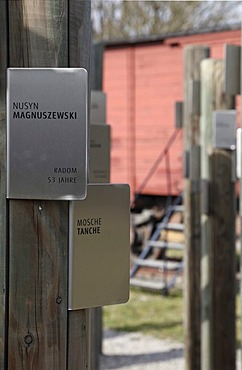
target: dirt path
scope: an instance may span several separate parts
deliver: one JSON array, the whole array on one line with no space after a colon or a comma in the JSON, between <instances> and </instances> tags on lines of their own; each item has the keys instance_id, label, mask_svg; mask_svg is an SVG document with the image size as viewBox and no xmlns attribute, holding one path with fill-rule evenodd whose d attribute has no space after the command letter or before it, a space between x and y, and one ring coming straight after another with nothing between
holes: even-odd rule
<instances>
[{"instance_id":1,"label":"dirt path","mask_svg":"<svg viewBox=\"0 0 242 370\"><path fill-rule=\"evenodd\" d=\"M100 356L100 370L179 370L184 370L185 368L183 345L182 343L174 342L167 340L161 340L148 336L143 335L139 333L126 333L109 330L104 332L103 345L103 355ZM237 351L237 370L241 370L241 352Z\"/></svg>"},{"instance_id":2,"label":"dirt path","mask_svg":"<svg viewBox=\"0 0 242 370\"><path fill-rule=\"evenodd\" d=\"M101 357L100 370L119 370L117 369L128 370L184 370L184 365L183 344L172 342L168 340L160 340L149 336L145 336L139 333L127 333L111 331L105 331L103 343L103 354Z\"/></svg>"}]
</instances>

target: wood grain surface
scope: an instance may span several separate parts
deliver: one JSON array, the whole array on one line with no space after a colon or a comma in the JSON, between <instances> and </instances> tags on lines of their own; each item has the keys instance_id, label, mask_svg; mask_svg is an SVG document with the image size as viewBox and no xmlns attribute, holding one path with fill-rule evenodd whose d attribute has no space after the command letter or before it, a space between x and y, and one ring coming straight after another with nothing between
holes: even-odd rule
<instances>
[{"instance_id":1,"label":"wood grain surface","mask_svg":"<svg viewBox=\"0 0 242 370\"><path fill-rule=\"evenodd\" d=\"M234 267L235 248L234 241L234 235L235 231L233 227L234 219L227 222L230 218L234 218L234 185L232 181L232 153L229 153L229 157L222 151L214 151L212 144L212 111L219 110L234 109L234 97L224 93L224 66L222 60L206 59L201 64L201 144L201 175L203 182L207 183L209 200L208 198L209 209L201 214L201 339L202 370L235 369L235 339L234 332L235 310L231 316L231 308L234 304L234 291L235 275L231 276L231 271ZM222 241L221 232L218 227L219 223L227 232L227 238ZM202 193L202 202L206 202L206 193ZM223 331L227 332L226 336L219 337ZM227 290L223 295L219 293L222 289ZM227 248L231 248L230 255L226 252ZM227 270L226 274L221 274L223 269ZM217 177L222 170L223 176ZM218 177L221 182L218 188ZM227 195L223 196L223 188ZM228 169L224 172L224 166Z\"/></svg>"},{"instance_id":2,"label":"wood grain surface","mask_svg":"<svg viewBox=\"0 0 242 370\"><path fill-rule=\"evenodd\" d=\"M195 106L197 101L200 102L200 90L196 91L196 99L191 99L193 85L198 82L198 88L201 79L200 72L200 64L202 60L209 57L210 49L206 46L200 45L198 46L190 46L186 47L184 55L184 64L185 68L184 75L184 144L188 159L188 175L184 180L184 197L185 213L184 217L185 225L185 261L184 318L185 340L185 350L186 368L190 370L200 370L201 363L200 360L200 347L201 343L200 324L200 266L201 244L200 211L200 189L199 185L200 181L200 110Z\"/></svg>"},{"instance_id":3,"label":"wood grain surface","mask_svg":"<svg viewBox=\"0 0 242 370\"><path fill-rule=\"evenodd\" d=\"M43 201L31 200L27 201L9 200L9 319L8 336L8 370L24 369L47 370L80 370L89 368L87 347L89 342L87 331L84 327L83 322L88 322L88 312L68 312L68 247L69 223L68 202L60 201ZM90 51L90 2L78 0L10 0L6 2L8 6L8 53L9 57L8 66L13 67L88 67ZM81 332L76 331L77 326L81 328ZM78 334L82 340L77 341Z\"/></svg>"},{"instance_id":4,"label":"wood grain surface","mask_svg":"<svg viewBox=\"0 0 242 370\"><path fill-rule=\"evenodd\" d=\"M66 369L67 327L67 272L68 250L68 202L41 201L20 201L16 200L10 202L9 216L10 222L9 226L11 231L9 243L10 253L10 266L9 335L9 369Z\"/></svg>"},{"instance_id":5,"label":"wood grain surface","mask_svg":"<svg viewBox=\"0 0 242 370\"><path fill-rule=\"evenodd\" d=\"M6 71L8 60L7 30L7 11L6 2L0 0L0 369L4 369L7 357L6 352L5 327L7 318L6 315L7 309L6 304L7 282L6 276L7 258L7 214L6 191L6 96L5 98L6 90Z\"/></svg>"}]
</instances>

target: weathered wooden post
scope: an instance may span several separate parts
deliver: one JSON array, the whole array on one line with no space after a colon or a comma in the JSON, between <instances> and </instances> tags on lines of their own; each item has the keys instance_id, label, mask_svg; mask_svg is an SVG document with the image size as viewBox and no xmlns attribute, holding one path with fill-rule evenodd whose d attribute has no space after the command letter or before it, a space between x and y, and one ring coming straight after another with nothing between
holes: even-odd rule
<instances>
[{"instance_id":1,"label":"weathered wooden post","mask_svg":"<svg viewBox=\"0 0 242 370\"><path fill-rule=\"evenodd\" d=\"M186 170L185 168L184 191L185 219L185 277L184 298L185 302L184 317L185 341L185 347L186 369L195 370L200 370L200 264L201 242L200 215L200 112L200 62L205 58L209 58L209 48L206 46L189 46L185 48L185 55L184 62L185 66L184 87L184 130Z\"/></svg>"},{"instance_id":2,"label":"weathered wooden post","mask_svg":"<svg viewBox=\"0 0 242 370\"><path fill-rule=\"evenodd\" d=\"M88 333L89 321L89 310L68 311L67 299L68 287L68 202L61 201L9 200L9 225L5 228L5 216L6 212L5 159L1 148L1 272L1 345L0 368L9 370L22 369L80 370L89 368L89 337ZM84 67L89 71L90 37L90 2L76 0L34 1L30 0L7 1L0 3L1 35L1 110L1 147L5 148L5 123L4 96L6 88L6 67ZM9 228L9 285L8 289L9 299L7 330L6 337L4 333L5 303L5 292L7 287L5 282L6 246L6 228ZM8 346L4 341L5 337L8 341Z\"/></svg>"},{"instance_id":3,"label":"weathered wooden post","mask_svg":"<svg viewBox=\"0 0 242 370\"><path fill-rule=\"evenodd\" d=\"M7 246L7 233L6 220L7 216L6 211L6 114L5 110L6 104L6 71L8 59L7 55L7 19L6 14L7 10L7 6L6 2L2 1L0 3L0 287L1 285L0 292L0 368L4 369L6 357L6 343L5 328L7 307L6 306L6 295L7 291L6 272Z\"/></svg>"},{"instance_id":4,"label":"weathered wooden post","mask_svg":"<svg viewBox=\"0 0 242 370\"><path fill-rule=\"evenodd\" d=\"M235 45L225 45L225 88L228 93L235 95L242 95L242 86L241 82L242 70L241 46ZM242 190L241 167L242 154L241 147L241 131L242 121L240 116L240 130L238 130L237 165L237 174L240 181L240 194L239 209L240 225L242 225ZM242 271L242 255L241 251L242 239L242 230L240 230L240 275ZM240 282L240 316L242 311L242 285ZM242 344L240 342L240 350Z\"/></svg>"},{"instance_id":5,"label":"weathered wooden post","mask_svg":"<svg viewBox=\"0 0 242 370\"><path fill-rule=\"evenodd\" d=\"M213 112L220 110L223 118L226 110L234 108L234 99L223 92L223 61L208 59L201 62L201 165L202 187L201 224L202 257L201 262L201 361L203 370L235 369L235 186L233 153L227 146L215 147L212 142L213 132L213 124L212 120ZM231 130L226 119L221 119L223 130L227 125L227 129ZM231 135L224 134L225 139Z\"/></svg>"}]
</instances>

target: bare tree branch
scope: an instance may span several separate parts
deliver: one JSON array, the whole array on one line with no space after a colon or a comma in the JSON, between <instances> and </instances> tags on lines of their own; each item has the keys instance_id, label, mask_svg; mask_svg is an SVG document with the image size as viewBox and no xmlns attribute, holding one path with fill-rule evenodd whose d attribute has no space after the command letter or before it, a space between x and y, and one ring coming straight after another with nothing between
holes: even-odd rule
<instances>
[{"instance_id":1,"label":"bare tree branch","mask_svg":"<svg viewBox=\"0 0 242 370\"><path fill-rule=\"evenodd\" d=\"M126 39L136 37L190 30L194 30L222 26L240 21L242 12L242 1L153 1L111 0L92 0L92 17L94 40Z\"/></svg>"}]
</instances>

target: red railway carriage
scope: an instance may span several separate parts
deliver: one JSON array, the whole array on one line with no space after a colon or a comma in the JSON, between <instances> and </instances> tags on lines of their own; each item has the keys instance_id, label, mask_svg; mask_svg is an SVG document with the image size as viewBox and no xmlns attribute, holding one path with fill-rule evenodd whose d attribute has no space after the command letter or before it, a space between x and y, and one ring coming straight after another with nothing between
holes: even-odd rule
<instances>
[{"instance_id":1,"label":"red railway carriage","mask_svg":"<svg viewBox=\"0 0 242 370\"><path fill-rule=\"evenodd\" d=\"M112 138L111 161L111 182L128 182L131 187L131 194L138 193L165 196L178 194L182 189L183 143L182 132L178 133L172 145L164 156L162 152L174 132L175 113L174 108L175 102L183 100L183 77L184 63L183 59L184 49L187 45L198 44L208 45L211 50L210 54L212 58L223 58L224 44L231 44L240 45L241 39L240 27L236 27L203 32L172 34L141 40L106 44L104 53L103 76L103 89L107 96L107 121L111 126ZM163 155L163 159L155 169L154 164ZM152 175L149 179L145 176L152 170Z\"/></svg>"}]
</instances>

